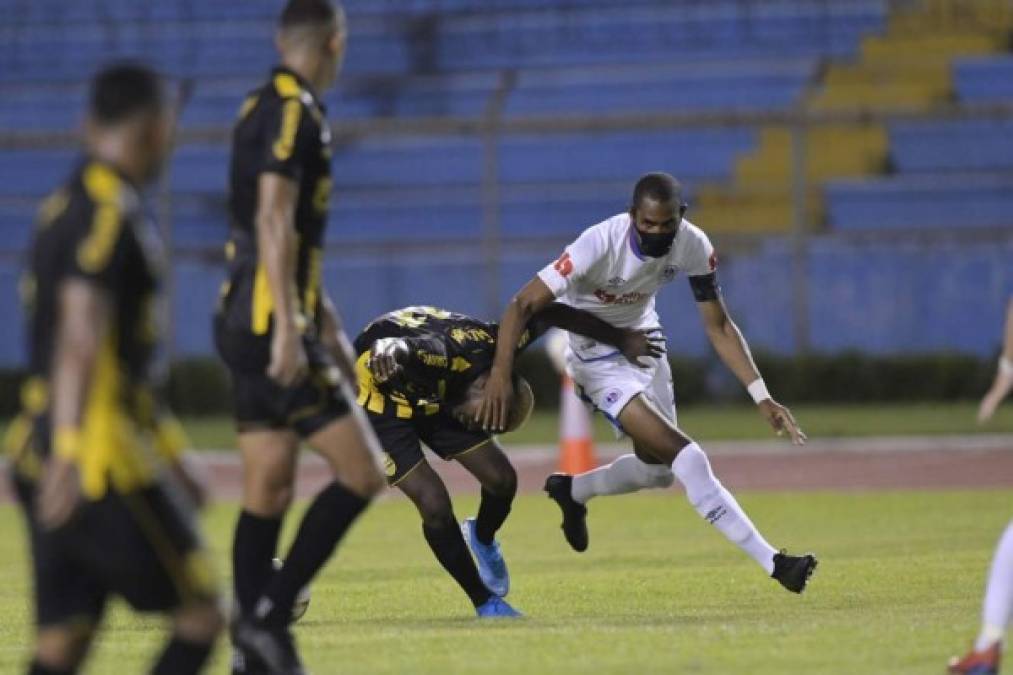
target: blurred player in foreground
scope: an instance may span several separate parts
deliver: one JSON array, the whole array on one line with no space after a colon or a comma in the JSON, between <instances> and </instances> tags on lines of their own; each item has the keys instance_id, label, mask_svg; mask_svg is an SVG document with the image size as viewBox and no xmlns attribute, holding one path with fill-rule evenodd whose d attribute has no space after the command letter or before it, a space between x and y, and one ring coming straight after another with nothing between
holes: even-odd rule
<instances>
[{"instance_id":1,"label":"blurred player in foreground","mask_svg":"<svg viewBox=\"0 0 1013 675\"><path fill-rule=\"evenodd\" d=\"M509 617L521 615L502 599L509 592L510 578L496 535L510 512L517 486L516 472L495 439L473 421L496 346L497 325L431 307L408 307L384 315L371 322L354 341L358 354L359 404L364 407L386 453L387 480L411 498L423 519L423 534L438 561L469 596L479 617ZM617 329L590 314L554 302L535 315L521 335L517 349L524 349L551 326L558 326L618 346L628 359L660 354L660 349L643 332ZM445 460L456 460L478 480L482 488L478 514L458 526L446 486L423 456L420 441ZM513 386L516 393L504 422L504 431L514 431L527 420L533 405L533 395L526 381L514 375ZM469 546L479 566L468 552Z\"/></svg>"},{"instance_id":2,"label":"blurred player in foreground","mask_svg":"<svg viewBox=\"0 0 1013 675\"><path fill-rule=\"evenodd\" d=\"M643 176L635 186L630 210L585 230L554 263L549 264L514 297L502 316L496 353L478 418L489 430L502 428L513 392L510 378L515 348L528 319L557 298L617 326L651 331L662 337L654 300L658 289L681 273L687 274L708 338L724 362L747 388L763 416L779 434L787 433L796 445L807 440L789 410L772 399L754 363L745 340L727 312L716 278L717 257L707 235L683 217L685 209L680 183L666 173L653 173ZM644 488L669 486L678 478L695 510L788 590L802 593L818 562L813 555L794 556L775 550L763 537L728 490L718 481L702 448L678 428L671 372L666 356L650 357L646 368L639 368L619 356L614 348L571 334L567 359L568 369L580 392L620 430L633 439L634 453L622 456L610 464L576 476L556 474L548 478L545 489L562 509L564 535L574 550L583 551L588 545L585 503L593 497L634 492Z\"/></svg>"},{"instance_id":3,"label":"blurred player in foreground","mask_svg":"<svg viewBox=\"0 0 1013 675\"><path fill-rule=\"evenodd\" d=\"M992 386L981 401L978 414L978 423L984 423L992 417L1000 404L1013 389L1013 297L1009 302L1005 326L1003 349L999 359L997 371Z\"/></svg>"},{"instance_id":4,"label":"blurred player in foreground","mask_svg":"<svg viewBox=\"0 0 1013 675\"><path fill-rule=\"evenodd\" d=\"M981 629L972 651L961 659L952 658L949 668L950 673L962 675L996 675L999 668L1003 643L1013 609L1013 521L1011 521L1000 539L994 555L984 600Z\"/></svg>"},{"instance_id":5,"label":"blurred player in foreground","mask_svg":"<svg viewBox=\"0 0 1013 675\"><path fill-rule=\"evenodd\" d=\"M335 83L344 54L346 37L344 13L327 0L289 0L281 14L276 41L282 60L266 84L246 98L233 133L230 206L229 274L215 319L216 346L231 372L243 476L242 512L237 523L233 547L234 586L240 616L233 622L234 673L303 673L303 668L289 626L295 598L328 560L351 525L384 486L379 445L362 412L354 404L354 354L322 282L323 243L331 192L331 134L319 93ZM310 503L280 571L272 569L283 517L291 502L299 447L303 440L326 460L334 479Z\"/></svg>"},{"instance_id":6,"label":"blurred player in foreground","mask_svg":"<svg viewBox=\"0 0 1013 675\"><path fill-rule=\"evenodd\" d=\"M169 152L173 117L160 77L142 66L122 65L103 70L92 82L85 137L86 155L66 183L42 204L23 289L29 317L30 374L22 393L24 411L7 436L18 496L26 517L32 553L37 631L31 675L50 675L75 673L82 666L110 596L119 595L138 611L156 611L172 616L172 637L151 670L159 674L198 673L202 668L223 625L209 554L199 538L193 505L181 488L200 501L200 492L181 460L180 432L157 403L154 360L160 331L157 323L158 289L165 262L157 232L142 215L141 190L155 178Z\"/></svg>"}]
</instances>

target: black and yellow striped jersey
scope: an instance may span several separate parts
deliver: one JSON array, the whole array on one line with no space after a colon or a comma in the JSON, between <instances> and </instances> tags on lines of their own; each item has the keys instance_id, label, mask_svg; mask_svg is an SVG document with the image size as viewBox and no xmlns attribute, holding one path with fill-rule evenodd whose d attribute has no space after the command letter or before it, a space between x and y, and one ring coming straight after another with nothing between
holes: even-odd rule
<instances>
[{"instance_id":1,"label":"black and yellow striped jersey","mask_svg":"<svg viewBox=\"0 0 1013 675\"><path fill-rule=\"evenodd\" d=\"M158 233L144 215L137 189L112 166L98 161L85 160L64 185L42 203L31 249L29 267L20 285L28 319L29 377L22 390L23 415L11 425L7 446L14 455L14 466L30 479L49 450L48 396L57 329L60 322L59 294L62 282L73 277L98 285L109 299L111 324L103 340L92 372L81 421L82 455L80 459L85 495L101 496L109 483L124 490L146 484L153 476L157 451L153 451L158 404L153 393L156 376L155 356L159 341L158 289L165 256Z\"/></svg>"},{"instance_id":2,"label":"black and yellow striped jersey","mask_svg":"<svg viewBox=\"0 0 1013 675\"><path fill-rule=\"evenodd\" d=\"M223 289L220 313L230 330L247 332L257 337L270 334L273 305L265 269L258 259L255 219L257 210L259 177L265 173L276 173L295 181L300 189L294 218L297 241L295 271L300 327L309 334L316 332L321 304L321 271L324 236L331 192L331 137L324 107L308 83L292 70L279 67L274 70L268 83L248 95L241 107L233 133L230 172L230 237L225 249L229 265L229 277ZM261 350L249 358L265 362L246 364L252 369L263 369L268 355Z\"/></svg>"},{"instance_id":3,"label":"black and yellow striped jersey","mask_svg":"<svg viewBox=\"0 0 1013 675\"><path fill-rule=\"evenodd\" d=\"M453 403L461 399L474 379L492 367L499 325L429 306L412 306L390 312L373 320L353 342L358 356L359 395L358 403L374 414L404 418L436 414L444 403ZM402 338L408 347L408 360L398 375L380 385L374 381L366 366L371 354L370 349L376 340L390 337ZM547 325L534 321L528 325L520 340L518 350L524 349L547 329Z\"/></svg>"}]
</instances>

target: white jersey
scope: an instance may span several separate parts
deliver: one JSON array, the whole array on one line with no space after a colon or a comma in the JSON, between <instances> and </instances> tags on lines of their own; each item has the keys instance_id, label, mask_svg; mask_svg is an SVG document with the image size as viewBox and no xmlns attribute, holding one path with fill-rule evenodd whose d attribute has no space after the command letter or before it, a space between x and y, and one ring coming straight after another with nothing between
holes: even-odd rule
<instances>
[{"instance_id":1,"label":"white jersey","mask_svg":"<svg viewBox=\"0 0 1013 675\"><path fill-rule=\"evenodd\" d=\"M603 320L618 327L641 329L661 328L655 308L655 297L661 286L674 280L680 272L688 276L707 275L715 270L717 262L713 247L705 233L687 220L683 220L668 254L659 258L645 256L640 253L631 218L628 213L622 213L587 229L557 259L537 274L558 299L576 308L588 311ZM570 348L580 360L587 361L616 353L614 348L571 333Z\"/></svg>"}]
</instances>

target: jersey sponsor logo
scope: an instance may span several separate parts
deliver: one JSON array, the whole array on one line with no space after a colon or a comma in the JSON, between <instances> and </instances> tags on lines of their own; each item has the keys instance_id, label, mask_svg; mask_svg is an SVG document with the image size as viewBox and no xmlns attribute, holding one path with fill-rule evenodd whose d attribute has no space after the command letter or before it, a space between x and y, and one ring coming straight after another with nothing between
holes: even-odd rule
<instances>
[{"instance_id":1,"label":"jersey sponsor logo","mask_svg":"<svg viewBox=\"0 0 1013 675\"><path fill-rule=\"evenodd\" d=\"M564 252L554 263L553 268L564 278L570 275L573 271L574 266L569 252Z\"/></svg>"},{"instance_id":2,"label":"jersey sponsor logo","mask_svg":"<svg viewBox=\"0 0 1013 675\"><path fill-rule=\"evenodd\" d=\"M662 275L662 279L665 284L674 280L678 270L676 266L671 265L667 265L663 268Z\"/></svg>"},{"instance_id":3,"label":"jersey sponsor logo","mask_svg":"<svg viewBox=\"0 0 1013 675\"><path fill-rule=\"evenodd\" d=\"M620 276L616 276L608 280L606 285L610 288L618 288L628 282Z\"/></svg>"},{"instance_id":4,"label":"jersey sponsor logo","mask_svg":"<svg viewBox=\"0 0 1013 675\"><path fill-rule=\"evenodd\" d=\"M603 402L605 407L610 407L617 403L622 393L619 389L613 389L608 391L603 398Z\"/></svg>"},{"instance_id":5,"label":"jersey sponsor logo","mask_svg":"<svg viewBox=\"0 0 1013 675\"><path fill-rule=\"evenodd\" d=\"M594 296L600 300L604 304L629 305L636 304L641 302L649 296L640 292L632 292L619 295L600 289L594 290Z\"/></svg>"},{"instance_id":6,"label":"jersey sponsor logo","mask_svg":"<svg viewBox=\"0 0 1013 675\"><path fill-rule=\"evenodd\" d=\"M446 368L448 364L448 357L444 355L435 354L422 350L417 350L416 354L419 360L428 366L442 368Z\"/></svg>"},{"instance_id":7,"label":"jersey sponsor logo","mask_svg":"<svg viewBox=\"0 0 1013 675\"><path fill-rule=\"evenodd\" d=\"M718 257L716 251L710 255L709 260L709 268L711 272L715 271L718 265Z\"/></svg>"},{"instance_id":8,"label":"jersey sponsor logo","mask_svg":"<svg viewBox=\"0 0 1013 675\"><path fill-rule=\"evenodd\" d=\"M451 339L460 344L467 342L493 343L494 339L488 331L480 328L455 328L450 330L449 335Z\"/></svg>"}]
</instances>

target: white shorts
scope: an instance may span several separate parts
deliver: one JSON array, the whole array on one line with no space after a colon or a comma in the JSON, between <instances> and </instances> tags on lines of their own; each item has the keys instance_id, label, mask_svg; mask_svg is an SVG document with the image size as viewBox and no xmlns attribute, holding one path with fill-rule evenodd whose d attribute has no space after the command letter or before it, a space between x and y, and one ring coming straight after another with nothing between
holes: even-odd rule
<instances>
[{"instance_id":1,"label":"white shorts","mask_svg":"<svg viewBox=\"0 0 1013 675\"><path fill-rule=\"evenodd\" d=\"M635 396L642 393L661 415L677 426L677 415L671 369L666 356L659 358L642 358L641 362L650 365L639 369L619 354L592 360L583 360L568 348L566 355L567 371L577 387L577 394L605 416L619 433L624 432L618 419L620 413Z\"/></svg>"}]
</instances>

